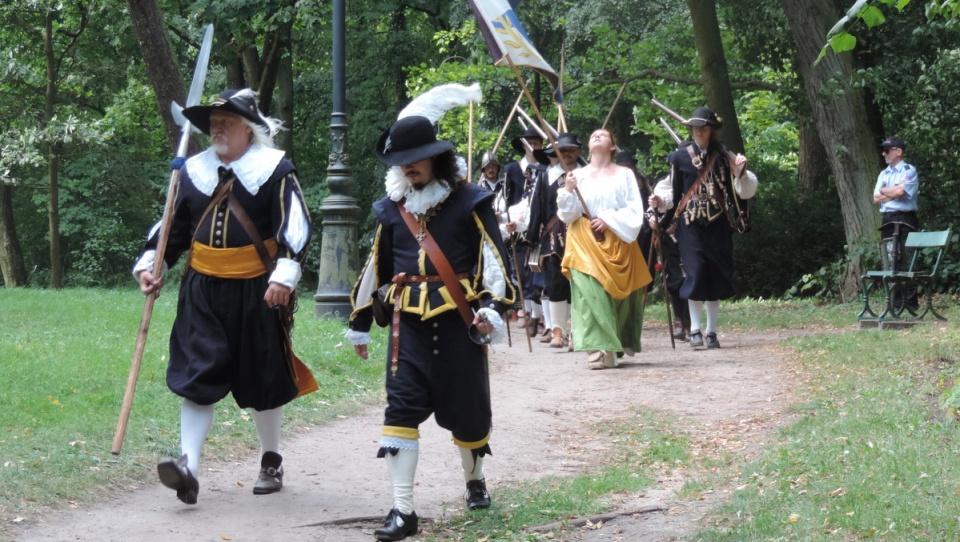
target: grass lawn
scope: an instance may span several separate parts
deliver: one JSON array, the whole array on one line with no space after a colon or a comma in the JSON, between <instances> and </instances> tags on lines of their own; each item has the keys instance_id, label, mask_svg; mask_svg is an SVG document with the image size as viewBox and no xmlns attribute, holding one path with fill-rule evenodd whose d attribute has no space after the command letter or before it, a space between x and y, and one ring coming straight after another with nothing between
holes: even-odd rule
<instances>
[{"instance_id":1,"label":"grass lawn","mask_svg":"<svg viewBox=\"0 0 960 542\"><path fill-rule=\"evenodd\" d=\"M181 401L167 390L165 379L169 333L175 311L176 289L167 289L155 304L130 420L121 454L116 457L110 453L144 303L143 295L133 288L125 290L70 289L58 291L27 289L0 290L0 475L0 539L9 524L29 520L54 505L93 501L118 488L137 488L159 458L179 456L179 414ZM379 362L359 360L342 337L345 327L341 321L314 318L312 298L303 297L294 332L294 345L298 354L313 370L321 391L296 400L285 410L284 426L292 428L318 424L381 399L383 370ZM257 441L251 416L229 399L218 403L213 427L204 451L210 459L251 452ZM381 349L386 334L377 328L374 333L375 349Z\"/></svg>"},{"instance_id":2,"label":"grass lawn","mask_svg":"<svg viewBox=\"0 0 960 542\"><path fill-rule=\"evenodd\" d=\"M789 407L796 420L770 439L756 462L731 461L723 474L687 453L689 438L668 414L655 411L633 412L609 421L608 431L627 447L644 441L644 455L614 454L604 471L544 481L498 492L495 513L454 518L443 529L460 537L487 536L491 540L534 540L542 536L523 532L524 526L601 513L604 495L620 491L638 491L656 479L658 467L680 460L704 476L690 480L689 494L739 478L732 501L713 511L695 538L705 540L956 540L960 529L960 463L955 415L960 399L945 405L958 374L960 331L955 323L919 326L907 331L854 331L856 304L833 306L773 300L723 304L722 311L725 328L749 330L806 329L814 333L785 341L799 372L798 403ZM123 453L114 457L110 451L143 304L141 293L131 290L0 290L0 474L0 539L12 523L29 520L53 506L97 500L111 490L140 487L159 457L178 455L179 400L167 390L164 380L168 336L175 309L175 294L168 289L156 304ZM286 410L285 425L293 429L320 423L382 399L382 368L380 363L359 360L342 340L343 323L313 317L310 297L304 297L293 340L299 355L314 371L322 391L297 400ZM205 451L212 458L251 453L257 441L250 415L228 400L220 403ZM649 307L647 322L665 320L662 304ZM387 335L378 328L373 349L382 349ZM948 317L956 318L955 303L940 301Z\"/></svg>"}]
</instances>

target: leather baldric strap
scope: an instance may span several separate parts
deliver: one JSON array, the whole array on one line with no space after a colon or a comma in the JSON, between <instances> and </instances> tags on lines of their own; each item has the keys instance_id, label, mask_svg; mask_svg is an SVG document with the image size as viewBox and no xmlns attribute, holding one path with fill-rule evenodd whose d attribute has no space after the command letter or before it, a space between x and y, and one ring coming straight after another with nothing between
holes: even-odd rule
<instances>
[{"instance_id":1,"label":"leather baldric strap","mask_svg":"<svg viewBox=\"0 0 960 542\"><path fill-rule=\"evenodd\" d=\"M420 225L411 213L404 208L402 204L398 204L399 211L411 233L418 241L436 268L447 289L454 301L467 327L471 328L474 318L474 314L467 301L460 283L449 262L428 230Z\"/></svg>"},{"instance_id":2,"label":"leather baldric strap","mask_svg":"<svg viewBox=\"0 0 960 542\"><path fill-rule=\"evenodd\" d=\"M677 217L684 211L687 205L704 181L712 169L718 155L717 153L713 153L710 158L705 168L699 170L699 175L695 182L687 192L685 193L675 211L674 216ZM687 150L695 166L699 161L693 151L692 145L688 145Z\"/></svg>"},{"instance_id":3,"label":"leather baldric strap","mask_svg":"<svg viewBox=\"0 0 960 542\"><path fill-rule=\"evenodd\" d=\"M298 397L317 391L319 387L311 371L293 351L290 333L290 323L282 311L276 311L281 330L281 337L284 349L287 354L288 370L298 390ZM225 186L227 193L219 195L219 200L226 198L229 211L239 222L254 246L267 272L272 273L276 266L275 262L253 222L241 204L231 191L229 185L236 179L235 175ZM284 311L291 310L287 307L282 307ZM213 201L207 211L214 206Z\"/></svg>"}]
</instances>

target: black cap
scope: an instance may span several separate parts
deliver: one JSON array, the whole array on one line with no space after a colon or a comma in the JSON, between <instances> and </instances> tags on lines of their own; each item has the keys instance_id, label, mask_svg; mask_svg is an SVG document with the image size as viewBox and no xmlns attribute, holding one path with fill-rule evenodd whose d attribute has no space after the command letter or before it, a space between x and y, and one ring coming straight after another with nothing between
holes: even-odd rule
<instances>
[{"instance_id":1,"label":"black cap","mask_svg":"<svg viewBox=\"0 0 960 542\"><path fill-rule=\"evenodd\" d=\"M683 122L684 126L695 127L709 125L718 129L722 127L722 121L710 108L704 107L698 107L687 121Z\"/></svg>"},{"instance_id":2,"label":"black cap","mask_svg":"<svg viewBox=\"0 0 960 542\"><path fill-rule=\"evenodd\" d=\"M542 142L544 139L540 133L533 126L529 126L522 135L515 137L511 140L511 145L517 153L524 155L526 151L521 139L537 139Z\"/></svg>"},{"instance_id":3,"label":"black cap","mask_svg":"<svg viewBox=\"0 0 960 542\"><path fill-rule=\"evenodd\" d=\"M626 150L622 150L616 154L614 162L619 165L632 166L636 166L638 162L632 152Z\"/></svg>"},{"instance_id":4,"label":"black cap","mask_svg":"<svg viewBox=\"0 0 960 542\"><path fill-rule=\"evenodd\" d=\"M905 143L901 137L895 136L891 136L882 142L878 147L883 149L892 148L899 148L905 150Z\"/></svg>"},{"instance_id":5,"label":"black cap","mask_svg":"<svg viewBox=\"0 0 960 542\"><path fill-rule=\"evenodd\" d=\"M582 144L577 135L567 132L559 134L556 139L556 145L557 149L570 148L582 148Z\"/></svg>"},{"instance_id":6,"label":"black cap","mask_svg":"<svg viewBox=\"0 0 960 542\"><path fill-rule=\"evenodd\" d=\"M267 121L259 110L255 92L249 89L231 89L222 92L212 104L207 106L196 106L185 108L182 113L192 124L204 133L209 135L210 121L210 115L213 110L219 110L239 115L259 125L269 129L270 127Z\"/></svg>"},{"instance_id":7,"label":"black cap","mask_svg":"<svg viewBox=\"0 0 960 542\"><path fill-rule=\"evenodd\" d=\"M438 155L456 148L452 142L443 140L437 140L433 125L428 118L420 116L410 116L399 120L381 135L375 147L375 154L382 163L392 166L401 166L414 163Z\"/></svg>"}]
</instances>

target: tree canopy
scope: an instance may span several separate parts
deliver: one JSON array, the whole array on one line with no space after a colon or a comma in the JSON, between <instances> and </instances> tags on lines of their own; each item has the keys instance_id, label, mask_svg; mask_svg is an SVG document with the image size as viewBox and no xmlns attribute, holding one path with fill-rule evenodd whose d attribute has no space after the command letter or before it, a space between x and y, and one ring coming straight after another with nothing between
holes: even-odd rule
<instances>
[{"instance_id":1,"label":"tree canopy","mask_svg":"<svg viewBox=\"0 0 960 542\"><path fill-rule=\"evenodd\" d=\"M846 201L866 197L883 164L874 148L885 135L898 134L908 142L907 158L921 173L920 222L932 229L956 223L960 191L951 172L958 122L960 37L955 32L958 2L861 1L856 12L831 0L803 0L806 5L829 5L838 17L799 33L786 1L762 0L599 0L592 2L525 0L516 8L518 16L539 52L562 76L565 121L570 130L585 135L607 120L621 147L634 152L649 177L666 173L666 157L676 146L658 122L663 113L649 102L653 96L684 116L700 105L723 108L709 88L720 88L729 98L745 151L762 184L753 208L753 231L736 239L739 293L755 297L841 294L844 274L876 261L876 210L872 203ZM0 264L5 285L115 285L129 282L129 266L147 231L160 215L173 151L157 85L138 39L136 2L23 0L1 7L0 51L5 59L0 80ZM384 169L371 153L377 137L411 98L441 82L480 83L484 97L474 114L472 161L495 144L521 88L509 67L494 67L467 1L359 0L347 2L347 108L353 193L362 211L359 225L361 252L367 250L373 222L369 204L382 194ZM330 150L332 7L318 0L154 0L176 71L168 79L188 82L204 27L213 22L216 36L204 102L226 88L248 86L260 92L263 110L284 120L289 130L279 141L297 165L311 212L319 228ZM694 14L714 11L713 22L727 68L726 81L712 81L694 32ZM466 109L450 111L439 123L440 136L457 143L459 153L468 153L468 115ZM530 70L521 70L548 121L556 127L559 112L550 102L550 84ZM837 62L828 32L847 13L843 29L857 34L856 45ZM316 242L305 267L307 288L318 267L320 242ZM515 159L508 144L497 150L502 162ZM507 139L522 131L515 125L508 127ZM833 61L843 69L815 67ZM853 119L840 131L840 118ZM947 270L960 278L960 265Z\"/></svg>"}]
</instances>

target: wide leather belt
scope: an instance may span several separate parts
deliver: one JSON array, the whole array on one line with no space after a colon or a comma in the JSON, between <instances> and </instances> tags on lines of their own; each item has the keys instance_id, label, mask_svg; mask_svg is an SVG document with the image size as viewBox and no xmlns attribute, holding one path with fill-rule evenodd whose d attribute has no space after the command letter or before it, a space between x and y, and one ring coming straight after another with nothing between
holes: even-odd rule
<instances>
[{"instance_id":1,"label":"wide leather belt","mask_svg":"<svg viewBox=\"0 0 960 542\"><path fill-rule=\"evenodd\" d=\"M444 280L438 275L408 275L404 273L399 273L393 277L392 282L395 283L393 297L393 311L391 325L391 374L395 376L398 369L399 353L399 343L401 298L405 283L414 283L442 282ZM470 273L462 273L457 275L458 279L468 278Z\"/></svg>"}]
</instances>

